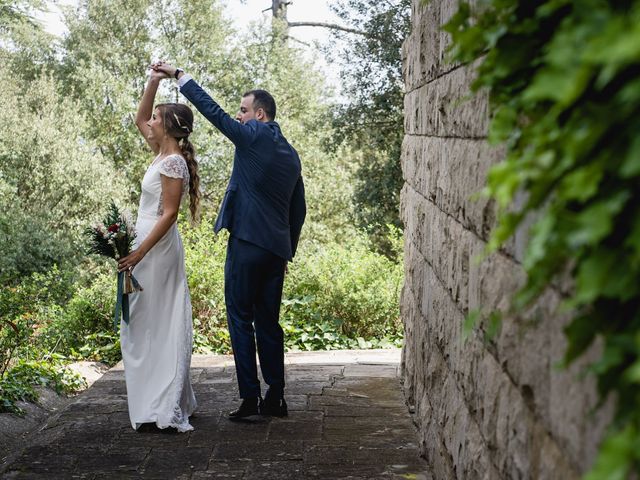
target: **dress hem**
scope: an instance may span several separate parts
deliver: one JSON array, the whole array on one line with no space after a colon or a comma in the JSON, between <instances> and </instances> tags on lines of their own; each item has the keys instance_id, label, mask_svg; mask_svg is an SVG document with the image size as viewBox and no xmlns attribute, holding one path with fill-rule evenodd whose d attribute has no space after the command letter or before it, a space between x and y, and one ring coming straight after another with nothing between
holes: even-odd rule
<instances>
[{"instance_id":1,"label":"dress hem","mask_svg":"<svg viewBox=\"0 0 640 480\"><path fill-rule=\"evenodd\" d=\"M193 431L194 427L188 422L179 424L171 423L163 424L158 421L157 417L153 418L149 418L148 420L142 421L131 422L132 428L137 431L143 424L148 423L154 423L159 429L174 428L180 433L185 433L189 431ZM187 420L193 414L193 410L186 416Z\"/></svg>"}]
</instances>

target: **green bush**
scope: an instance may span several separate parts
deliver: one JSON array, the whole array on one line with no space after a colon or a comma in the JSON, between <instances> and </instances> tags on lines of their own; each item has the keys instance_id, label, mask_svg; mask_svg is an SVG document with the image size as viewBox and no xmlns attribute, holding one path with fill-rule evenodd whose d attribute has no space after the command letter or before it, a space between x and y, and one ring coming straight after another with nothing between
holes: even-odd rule
<instances>
[{"instance_id":1,"label":"green bush","mask_svg":"<svg viewBox=\"0 0 640 480\"><path fill-rule=\"evenodd\" d=\"M54 265L63 263L72 253L71 245L61 237L61 232L53 231L47 224L46 220L27 212L19 205L20 201L16 196L16 189L11 187L2 180L2 175L0 171L0 245L2 245L2 254L0 258L0 283L7 285L15 285L19 283L21 278L26 277L35 272L45 272Z\"/></svg>"},{"instance_id":2,"label":"green bush","mask_svg":"<svg viewBox=\"0 0 640 480\"><path fill-rule=\"evenodd\" d=\"M6 373L2 385L2 402L6 411L17 411L15 400L35 400L32 378L24 372L42 372L41 381L59 388L60 378L55 376L59 362L74 359L89 359L113 365L121 358L119 336L112 328L116 281L114 265L110 262L95 263L91 259L73 271L54 268L44 273L35 273L0 291L0 373ZM285 331L287 349L302 350L385 347L399 344L401 337L397 297L402 275L400 265L370 251L364 237L355 236L351 245L331 243L323 247L311 242L303 243L286 279L280 323ZM211 222L205 219L197 228L183 227L187 272L192 300L194 321L194 351L205 353L231 353L224 301L224 264L228 234L214 235Z\"/></svg>"},{"instance_id":3,"label":"green bush","mask_svg":"<svg viewBox=\"0 0 640 480\"><path fill-rule=\"evenodd\" d=\"M71 294L73 273L69 271L61 271L55 265L51 270L45 273L35 273L24 278L18 283L0 288L0 376L8 369L14 357L21 357L27 359L33 359L39 357L41 348L35 340L37 332L45 326L48 321L48 312L66 302Z\"/></svg>"},{"instance_id":4,"label":"green bush","mask_svg":"<svg viewBox=\"0 0 640 480\"><path fill-rule=\"evenodd\" d=\"M93 280L89 285L78 287L71 299L63 306L53 306L48 309L48 322L38 334L38 343L49 352L55 352L74 359L84 359L100 361L110 365L117 363L121 359L119 336L114 330L113 323L113 316L116 294L116 274L115 266L111 263L90 266Z\"/></svg>"},{"instance_id":5,"label":"green bush","mask_svg":"<svg viewBox=\"0 0 640 480\"><path fill-rule=\"evenodd\" d=\"M194 331L194 351L201 352L230 353L231 350L226 318L226 309L224 299L224 265L228 235L225 230L216 236L213 231L213 222L209 219L203 219L197 227L193 228L184 227L181 232L185 249L185 257L186 269L193 311Z\"/></svg>"},{"instance_id":6,"label":"green bush","mask_svg":"<svg viewBox=\"0 0 640 480\"><path fill-rule=\"evenodd\" d=\"M281 323L285 332L286 349L314 350L337 348L367 348L400 344L402 336L402 327L399 314L399 292L402 281L402 265L398 258L392 260L373 251L364 236L354 235L350 243L320 245L310 242L303 242L286 278L281 311ZM192 229L183 228L188 280L191 294L195 329L195 350L229 353L231 349L228 332L224 299L224 261L226 253L227 233L214 236L211 221L205 220L197 227ZM389 242L394 245L396 257L399 257L401 237L399 230L393 230Z\"/></svg>"},{"instance_id":7,"label":"green bush","mask_svg":"<svg viewBox=\"0 0 640 480\"><path fill-rule=\"evenodd\" d=\"M381 338L369 338L348 336L340 331L340 322L323 320L317 317L311 324L300 320L305 317L296 315L311 303L310 299L296 300L284 300L281 322L285 337L285 350L290 351L304 351L352 349L390 348L402 346L402 332L398 329L392 328Z\"/></svg>"},{"instance_id":8,"label":"green bush","mask_svg":"<svg viewBox=\"0 0 640 480\"><path fill-rule=\"evenodd\" d=\"M31 81L20 78L19 74L0 91L0 108L4 111L12 111L13 115L0 117L0 233L3 246L9 247L9 257L0 261L2 268L7 260L14 261L19 273L31 269L41 270L53 261L59 264L65 260L75 265L83 255L80 232L94 218L107 198L120 199L126 188L121 174L101 153L101 149L83 134L89 124L68 90L60 95L56 78L44 73ZM0 66L0 73L4 74L12 70L5 51Z\"/></svg>"},{"instance_id":9,"label":"green bush","mask_svg":"<svg viewBox=\"0 0 640 480\"><path fill-rule=\"evenodd\" d=\"M373 251L364 236L355 236L350 244L331 244L303 249L289 269L285 284L281 316L283 325L288 332L287 346L305 349L367 347L366 341L397 343L403 337L399 311L399 294L403 277L402 264ZM397 234L392 243L398 244L399 238Z\"/></svg>"},{"instance_id":10,"label":"green bush","mask_svg":"<svg viewBox=\"0 0 640 480\"><path fill-rule=\"evenodd\" d=\"M21 415L25 412L17 405L18 401L36 402L38 398L37 392L34 387L41 386L52 388L59 394L70 394L81 390L86 387L86 382L80 375L58 364L42 361L30 361L20 360L10 370L0 377L0 412L9 412Z\"/></svg>"},{"instance_id":11,"label":"green bush","mask_svg":"<svg viewBox=\"0 0 640 480\"><path fill-rule=\"evenodd\" d=\"M402 328L399 316L398 298L402 279L402 267L400 262L372 252L364 235L354 235L349 244L330 243L324 246L309 242L302 243L299 252L286 277L281 314L287 349L302 350L384 347L401 344ZM113 330L113 313L116 290L115 268L112 262L95 263L87 262L79 273L69 272L61 273L56 268L46 274L35 274L18 286L2 290L0 297L3 324L0 345L6 369L11 357L19 353L22 358L32 359L51 358L56 355L69 359L89 359L113 365L121 358L119 335ZM194 351L202 353L231 353L224 298L224 264L228 234L213 235L212 222L206 219L196 228L181 225L185 251L186 267L193 308L194 334ZM390 241L398 247L401 238L396 230Z\"/></svg>"}]
</instances>

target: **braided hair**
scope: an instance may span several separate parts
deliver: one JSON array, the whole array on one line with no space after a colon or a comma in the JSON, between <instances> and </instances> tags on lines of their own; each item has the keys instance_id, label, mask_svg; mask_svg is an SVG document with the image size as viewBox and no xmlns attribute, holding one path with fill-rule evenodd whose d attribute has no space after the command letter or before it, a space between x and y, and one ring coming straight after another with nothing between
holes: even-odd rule
<instances>
[{"instance_id":1,"label":"braided hair","mask_svg":"<svg viewBox=\"0 0 640 480\"><path fill-rule=\"evenodd\" d=\"M189 136L193 129L193 113L191 109L184 104L178 103L164 103L156 106L162 116L164 129L166 133L176 139L186 162L189 172L189 184L190 210L192 221L197 221L200 199L200 179L198 173L198 164L195 158L195 150L192 144L189 140Z\"/></svg>"}]
</instances>

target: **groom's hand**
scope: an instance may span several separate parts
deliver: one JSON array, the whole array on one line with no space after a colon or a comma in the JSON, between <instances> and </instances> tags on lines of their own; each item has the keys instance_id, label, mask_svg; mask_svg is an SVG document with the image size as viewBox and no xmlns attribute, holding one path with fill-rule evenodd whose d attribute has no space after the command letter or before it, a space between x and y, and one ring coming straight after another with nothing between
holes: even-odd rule
<instances>
[{"instance_id":1,"label":"groom's hand","mask_svg":"<svg viewBox=\"0 0 640 480\"><path fill-rule=\"evenodd\" d=\"M162 72L168 76L164 78L172 78L175 76L176 68L169 64L165 62L160 61L153 64L151 66L152 69L157 72Z\"/></svg>"},{"instance_id":2,"label":"groom's hand","mask_svg":"<svg viewBox=\"0 0 640 480\"><path fill-rule=\"evenodd\" d=\"M168 74L160 70L154 69L152 65L150 68L151 68L150 78L159 80L163 79L170 78Z\"/></svg>"}]
</instances>

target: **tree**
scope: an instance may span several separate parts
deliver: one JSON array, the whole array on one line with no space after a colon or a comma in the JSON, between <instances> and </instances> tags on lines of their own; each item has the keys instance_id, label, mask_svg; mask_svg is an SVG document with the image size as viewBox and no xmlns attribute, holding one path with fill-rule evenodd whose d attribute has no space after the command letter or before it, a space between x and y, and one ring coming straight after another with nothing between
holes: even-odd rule
<instances>
[{"instance_id":1,"label":"tree","mask_svg":"<svg viewBox=\"0 0 640 480\"><path fill-rule=\"evenodd\" d=\"M150 13L152 24L158 27L153 33L153 40L158 57L166 59L190 73L228 112L233 112L240 96L238 81L241 67L236 59L238 47L228 40L236 37L236 32L232 29L230 21L224 17L222 7L217 0L163 0L155 4ZM202 117L196 114L194 129L191 139L196 148L203 198L203 207L206 214L213 215L224 194L226 182L230 174L233 155L233 145ZM169 101L184 101L175 83L166 81L163 86L171 92Z\"/></svg>"},{"instance_id":2,"label":"tree","mask_svg":"<svg viewBox=\"0 0 640 480\"><path fill-rule=\"evenodd\" d=\"M34 18L35 13L43 7L43 2L38 0L27 0L7 2L4 0L0 0L0 62L10 66L9 70L13 72L12 76L21 78L23 83L38 77L43 69L51 68L54 64L57 44L54 36L46 32Z\"/></svg>"},{"instance_id":3,"label":"tree","mask_svg":"<svg viewBox=\"0 0 640 480\"><path fill-rule=\"evenodd\" d=\"M0 107L4 113L0 118L0 242L3 246L3 254L0 260L1 281L12 283L33 272L45 271L55 264L71 264L84 254L79 233L92 219L106 197L118 198L124 184L111 166L82 135L86 121L78 104L71 98L60 95L54 74L53 57L39 66L25 69L16 69L39 51L49 52L52 45L41 42L49 36L36 24L19 19L7 30L11 40L8 48L0 49L0 73L5 80L0 96Z\"/></svg>"},{"instance_id":4,"label":"tree","mask_svg":"<svg viewBox=\"0 0 640 480\"><path fill-rule=\"evenodd\" d=\"M347 223L350 199L335 184L336 174L345 178L342 183L350 183L348 169L339 166L336 171L337 156L321 151L321 138L331 130L326 105L322 100L322 80L311 62L301 60L301 51L273 40L278 35L266 24L258 24L243 37L234 32L218 0L164 0L150 4L142 0L132 3L89 0L68 15L70 32L64 43L62 78L87 113L88 123L84 133L99 146L100 152L130 179L130 199L135 203L139 182L150 155L131 120L144 85L146 67L153 58L164 58L182 67L207 89L226 111L233 115L244 92L254 88L265 88L273 93L278 102L279 119L285 132L302 156L310 195L323 217L312 215L318 222L332 225L318 230L341 232ZM214 215L222 198L232 164L233 146L206 120L197 114L192 140L197 150L204 196L203 207L205 214ZM173 82L166 81L157 101L183 101Z\"/></svg>"},{"instance_id":5,"label":"tree","mask_svg":"<svg viewBox=\"0 0 640 480\"><path fill-rule=\"evenodd\" d=\"M347 240L353 230L350 225L352 169L347 158L339 152L328 152L321 147L333 133L329 113L331 106L324 100L324 80L312 62L304 59L303 53L298 47L280 41L283 34L263 23L255 25L240 41L242 48L238 49L234 60L240 67L235 81L239 89L234 107L239 104L240 95L249 89L262 88L271 92L278 104L277 120L287 138L296 149L301 157L306 189L308 212L303 237L322 243L331 240Z\"/></svg>"},{"instance_id":6,"label":"tree","mask_svg":"<svg viewBox=\"0 0 640 480\"><path fill-rule=\"evenodd\" d=\"M365 229L378 249L387 254L392 254L391 244L387 240L387 224L402 227L399 215L399 195L402 184L400 158L403 135L403 91L401 52L401 46L410 29L410 0L400 0L380 2L375 0L342 0L331 7L347 25L367 34L355 35L339 30L332 30L333 36L347 46L342 51L327 54L339 58L342 67L341 76L344 92L348 97L348 102L337 109L334 119L334 136L331 141L338 145L349 144L356 154L357 169L355 173L356 181L354 189L355 221L358 226Z\"/></svg>"},{"instance_id":7,"label":"tree","mask_svg":"<svg viewBox=\"0 0 640 480\"><path fill-rule=\"evenodd\" d=\"M108 159L130 179L130 199L137 198L139 182L149 161L149 153L134 124L134 114L145 83L145 73L152 57L152 46L150 41L148 16L149 0L84 0L76 8L66 10L65 17L69 31L63 43L63 57L60 69L61 90L78 101L79 107L85 116L84 134L96 144L101 155Z\"/></svg>"},{"instance_id":8,"label":"tree","mask_svg":"<svg viewBox=\"0 0 640 480\"><path fill-rule=\"evenodd\" d=\"M410 0L390 0L383 2L372 0L342 0L332 5L333 11L343 20L343 24L310 21L290 22L287 17L287 8L295 0L272 0L272 6L264 10L272 10L274 31L281 30L280 39L292 38L289 34L290 28L308 26L330 29L336 40L326 52L328 57L340 61L344 93L350 98L347 103L338 107L333 116L333 134L325 143L326 149L334 154L340 149L352 159L356 166L355 176L356 182L353 192L354 219L357 226L367 231L371 240L378 250L390 256L394 256L392 245L388 238L388 224L401 228L399 213L399 194L402 183L400 158L403 135L403 93L401 46L410 29ZM345 49L335 52L335 45L346 44Z\"/></svg>"},{"instance_id":9,"label":"tree","mask_svg":"<svg viewBox=\"0 0 640 480\"><path fill-rule=\"evenodd\" d=\"M289 22L287 15L287 7L293 3L293 0L272 0L272 7L268 8L262 11L272 10L273 24L279 24L284 27L284 38L289 38L289 29L293 27L316 27L325 28L367 36L371 36L371 33L363 30L360 30L337 24L324 22L305 21L299 22Z\"/></svg>"}]
</instances>

